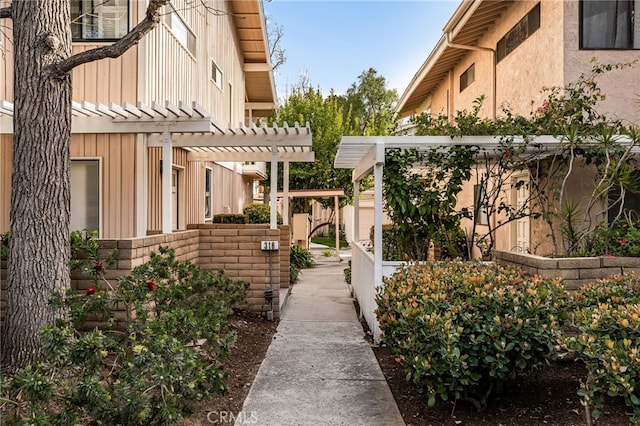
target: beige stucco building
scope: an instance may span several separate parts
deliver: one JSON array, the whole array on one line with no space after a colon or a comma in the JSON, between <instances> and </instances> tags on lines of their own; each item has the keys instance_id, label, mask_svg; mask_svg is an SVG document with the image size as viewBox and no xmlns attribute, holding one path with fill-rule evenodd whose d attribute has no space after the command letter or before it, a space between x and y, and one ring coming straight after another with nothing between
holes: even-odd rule
<instances>
[{"instance_id":1,"label":"beige stucco building","mask_svg":"<svg viewBox=\"0 0 640 426\"><path fill-rule=\"evenodd\" d=\"M412 80L399 101L397 111L400 117L407 117L427 111L434 115L443 114L453 118L456 111L472 109L474 100L481 96L486 97L479 115L490 118L499 117L504 106L514 113L527 116L543 104L545 87L562 87L575 80L583 73L590 73L594 60L602 64L628 63L640 60L640 1L552 0L530 1L509 1L463 0L444 28L442 37ZM628 124L640 125L640 71L637 65L613 71L600 77L599 84L607 99L598 105L601 111ZM515 250L547 254L554 250L548 239L549 228L540 222L522 218L499 229L496 235L496 249ZM581 173L574 174L568 183L568 191L580 200L581 194L591 193L593 181L585 168ZM471 207L475 197L471 181L459 198L459 207ZM505 195L514 206L526 195L527 184L516 190L508 190ZM513 176L514 182L528 180L527 172ZM494 214L489 220L500 220Z\"/></svg>"}]
</instances>

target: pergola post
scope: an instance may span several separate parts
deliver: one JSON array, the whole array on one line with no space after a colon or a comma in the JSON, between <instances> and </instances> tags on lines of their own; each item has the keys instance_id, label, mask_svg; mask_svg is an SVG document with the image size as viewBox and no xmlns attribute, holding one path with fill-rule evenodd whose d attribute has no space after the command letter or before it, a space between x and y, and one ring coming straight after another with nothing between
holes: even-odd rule
<instances>
[{"instance_id":1,"label":"pergola post","mask_svg":"<svg viewBox=\"0 0 640 426\"><path fill-rule=\"evenodd\" d=\"M161 166L162 180L162 233L166 234L172 232L172 217L173 213L172 198L172 145L171 134L167 128L164 129L162 143L162 162Z\"/></svg>"},{"instance_id":2,"label":"pergola post","mask_svg":"<svg viewBox=\"0 0 640 426\"><path fill-rule=\"evenodd\" d=\"M277 175L278 153L277 148L274 144L272 147L271 158L270 182L271 188L270 211L270 229L277 229Z\"/></svg>"},{"instance_id":3,"label":"pergola post","mask_svg":"<svg viewBox=\"0 0 640 426\"><path fill-rule=\"evenodd\" d=\"M382 221L383 197L382 189L383 185L384 158L385 150L384 143L376 143L376 160L374 166L374 254L374 286L381 285L383 273L382 269L383 259L382 255L383 249Z\"/></svg>"},{"instance_id":4,"label":"pergola post","mask_svg":"<svg viewBox=\"0 0 640 426\"><path fill-rule=\"evenodd\" d=\"M360 181L359 179L354 182L354 203L353 226L353 241L356 242L360 241L359 229L360 217L360 207L359 203L360 193Z\"/></svg>"},{"instance_id":5,"label":"pergola post","mask_svg":"<svg viewBox=\"0 0 640 426\"><path fill-rule=\"evenodd\" d=\"M289 206L290 202L289 195L289 162L285 161L283 164L283 225L289 225Z\"/></svg>"},{"instance_id":6,"label":"pergola post","mask_svg":"<svg viewBox=\"0 0 640 426\"><path fill-rule=\"evenodd\" d=\"M338 196L334 196L334 200L335 222L335 251L337 259L340 260L339 234L339 198Z\"/></svg>"}]
</instances>

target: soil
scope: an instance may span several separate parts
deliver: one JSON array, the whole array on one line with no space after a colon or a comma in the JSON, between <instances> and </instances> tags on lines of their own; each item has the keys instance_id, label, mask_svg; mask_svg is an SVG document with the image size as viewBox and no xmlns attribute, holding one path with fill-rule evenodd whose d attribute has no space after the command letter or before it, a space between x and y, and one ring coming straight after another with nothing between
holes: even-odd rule
<instances>
[{"instance_id":1,"label":"soil","mask_svg":"<svg viewBox=\"0 0 640 426\"><path fill-rule=\"evenodd\" d=\"M483 412L479 412L470 404L459 401L456 405L448 402L438 401L434 407L429 408L425 397L417 393L414 387L405 380L406 373L393 357L389 348L383 347L374 347L374 351L407 426L484 425L507 426L535 426L542 425L557 426L586 425L585 411L576 392L580 382L586 378L586 371L582 363L571 361L557 361L540 371L506 385L501 395L496 395ZM631 414L622 400L610 398L606 400L604 409L599 420L592 424L600 426L629 426Z\"/></svg>"},{"instance_id":2,"label":"soil","mask_svg":"<svg viewBox=\"0 0 640 426\"><path fill-rule=\"evenodd\" d=\"M557 361L540 371L506 385L501 394L495 396L483 412L479 412L470 404L459 401L456 405L449 402L438 401L435 407L428 408L426 398L417 392L413 385L405 380L405 372L395 360L389 348L371 345L407 426L489 425L498 426L577 426L586 424L584 409L576 392L580 382L586 378L586 371L582 363L570 361ZM277 321L269 322L254 313L238 312L229 319L238 336L232 355L224 364L225 370L229 372L228 391L211 399L198 403L193 414L179 423L183 426L190 426L218 424L232 424L240 411L277 327ZM593 426L628 426L631 413L621 399L607 398L601 417ZM364 338L371 342L371 337L364 324Z\"/></svg>"},{"instance_id":3,"label":"soil","mask_svg":"<svg viewBox=\"0 0 640 426\"><path fill-rule=\"evenodd\" d=\"M224 370L229 373L227 384L228 389L225 393L199 403L195 406L193 414L180 422L180 426L192 426L218 424L233 424L242 408L244 402L264 357L276 331L278 321L268 321L256 313L244 311L237 311L229 319L231 328L238 336L230 357L223 364Z\"/></svg>"}]
</instances>

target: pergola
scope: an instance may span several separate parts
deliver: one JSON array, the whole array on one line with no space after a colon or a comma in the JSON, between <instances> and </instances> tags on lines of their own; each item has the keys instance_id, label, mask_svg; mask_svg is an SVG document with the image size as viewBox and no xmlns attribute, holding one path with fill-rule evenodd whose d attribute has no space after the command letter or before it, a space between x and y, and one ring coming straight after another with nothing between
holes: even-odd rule
<instances>
[{"instance_id":1,"label":"pergola","mask_svg":"<svg viewBox=\"0 0 640 426\"><path fill-rule=\"evenodd\" d=\"M335 239L336 249L335 251L337 259L340 260L339 233L339 198L344 196L344 190L330 189L302 190L288 190L288 188L276 194L278 198L283 198L283 221L288 220L288 215L289 209L288 207L290 198L334 198L334 208L335 216L334 220L336 232ZM284 179L288 182L288 174Z\"/></svg>"},{"instance_id":2,"label":"pergola","mask_svg":"<svg viewBox=\"0 0 640 426\"><path fill-rule=\"evenodd\" d=\"M354 187L354 245L358 245L359 237L359 206L360 182L372 172L374 176L374 226L373 259L369 261L363 258L359 260L360 253L365 254L366 250L352 250L352 282L364 316L376 339L381 332L374 313L376 289L383 285L383 277L392 274L398 265L393 262L382 262L383 177L386 151L392 149L416 149L424 151L435 149L446 149L451 146L460 145L476 146L480 148L480 155L496 155L505 149L506 138L515 146L526 142L527 153L533 158L550 155L567 143L563 138L545 135L526 138L518 136L464 136L460 137L440 136L371 136L367 137L351 136L342 137L334 163L335 168L353 169L352 180ZM628 137L617 137L617 142L624 146L632 148L632 152L640 152L640 147L635 146Z\"/></svg>"},{"instance_id":3,"label":"pergola","mask_svg":"<svg viewBox=\"0 0 640 426\"><path fill-rule=\"evenodd\" d=\"M283 162L285 173L283 187L288 189L288 171L290 162L314 162L311 131L308 122L303 128L296 122L292 128L286 122L282 127L251 124L247 126L224 126L217 122L207 110L196 103L175 105L167 101L161 105L156 103L135 105L128 103L107 105L73 101L72 107L72 134L96 134L123 133L148 135L147 147L162 147L162 160L164 164L172 164L172 147L179 147L189 151L189 159L207 161L246 161L269 162L271 166L271 188L277 188L277 162ZM162 177L162 233L172 233L172 218L171 173L164 173ZM13 134L13 103L0 100L0 134ZM271 201L270 224L272 230L276 228L277 199L273 197Z\"/></svg>"}]
</instances>

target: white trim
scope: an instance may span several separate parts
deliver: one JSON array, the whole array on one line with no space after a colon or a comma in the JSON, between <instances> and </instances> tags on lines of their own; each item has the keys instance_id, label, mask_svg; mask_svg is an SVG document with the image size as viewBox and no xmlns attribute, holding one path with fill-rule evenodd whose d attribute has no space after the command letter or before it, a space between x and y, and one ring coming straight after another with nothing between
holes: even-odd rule
<instances>
[{"instance_id":1,"label":"white trim","mask_svg":"<svg viewBox=\"0 0 640 426\"><path fill-rule=\"evenodd\" d=\"M98 222L98 238L102 238L103 234L103 212L104 204L103 175L103 163L104 159L100 156L91 156L87 157L81 156L73 156L75 157L70 157L70 161L98 161L98 172L99 199ZM72 193L70 193L71 198Z\"/></svg>"},{"instance_id":2,"label":"white trim","mask_svg":"<svg viewBox=\"0 0 640 426\"><path fill-rule=\"evenodd\" d=\"M135 205L134 209L135 213L135 237L142 237L147 235L148 193L148 175L149 171L148 162L148 151L144 135L138 134L135 138L135 166L134 170L135 192Z\"/></svg>"}]
</instances>

